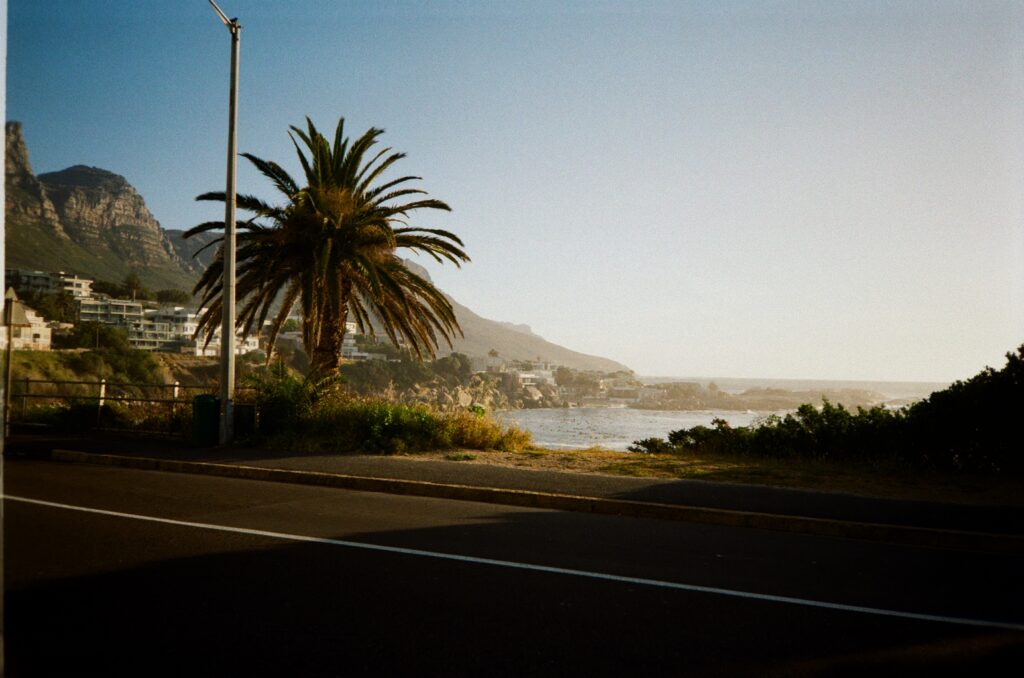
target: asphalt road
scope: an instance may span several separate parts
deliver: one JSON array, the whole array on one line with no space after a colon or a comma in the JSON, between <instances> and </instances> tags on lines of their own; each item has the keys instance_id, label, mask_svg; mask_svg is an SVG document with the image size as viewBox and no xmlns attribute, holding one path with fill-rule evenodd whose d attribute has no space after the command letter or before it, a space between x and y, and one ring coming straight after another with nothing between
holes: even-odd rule
<instances>
[{"instance_id":1,"label":"asphalt road","mask_svg":"<svg viewBox=\"0 0 1024 678\"><path fill-rule=\"evenodd\" d=\"M897 670L903 675L1017 675L1024 655L1024 557L917 548L685 523L539 510L251 481L19 460L5 465L4 542L6 664L8 676L97 675L295 675L863 675L868 671Z\"/></svg>"}]
</instances>

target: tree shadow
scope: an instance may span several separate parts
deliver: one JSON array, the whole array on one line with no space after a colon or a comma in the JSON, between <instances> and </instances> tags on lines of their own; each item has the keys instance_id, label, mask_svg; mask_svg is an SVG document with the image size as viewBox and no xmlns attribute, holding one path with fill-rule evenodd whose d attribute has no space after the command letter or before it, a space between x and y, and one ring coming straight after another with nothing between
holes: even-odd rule
<instances>
[{"instance_id":1,"label":"tree shadow","mask_svg":"<svg viewBox=\"0 0 1024 678\"><path fill-rule=\"evenodd\" d=\"M991 506L941 503L915 500L887 499L839 493L723 482L708 480L683 480L654 483L615 494L614 498L636 501L675 504L806 517L945 529L1015 534L1024 534L1024 508L1013 506Z\"/></svg>"},{"instance_id":2,"label":"tree shadow","mask_svg":"<svg viewBox=\"0 0 1024 678\"><path fill-rule=\"evenodd\" d=\"M1017 666L1024 657L1024 634L901 620L660 588L653 586L332 545L289 543L235 534L216 535L224 549L185 557L161 557L158 550L188 543L195 528L154 527L156 545L134 544L124 563L99 573L32 579L28 540L42 538L25 525L8 537L9 567L19 582L6 595L7 671L10 676L97 675L294 676L409 675L750 675L768 672L861 675L867 667L899 667L908 675L964 670L992 676L1003 661ZM859 590L890 595L908 606L939 584L946 586L939 608L968 606L1012 575L1003 571L987 582L971 562L928 561L936 555L914 551L895 563L872 545L842 543L823 568L811 560L819 546L793 536L540 510L481 514L477 522L343 536L350 541L558 565L585 570L595 566L610 572L779 592L806 591L807 578L819 577L816 593L838 586L855 599ZM1019 589L995 603L999 614L1012 615L1022 597ZM74 559L84 551L73 542L48 557ZM789 571L771 570L772 563L789 562ZM1006 561L1002 568L1016 572L1019 562Z\"/></svg>"}]
</instances>

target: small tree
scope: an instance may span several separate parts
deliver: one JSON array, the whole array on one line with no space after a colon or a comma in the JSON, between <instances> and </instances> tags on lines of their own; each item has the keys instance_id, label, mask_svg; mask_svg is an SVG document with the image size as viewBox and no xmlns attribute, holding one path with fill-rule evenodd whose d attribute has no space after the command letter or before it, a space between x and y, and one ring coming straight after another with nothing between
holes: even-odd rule
<instances>
[{"instance_id":1,"label":"small tree","mask_svg":"<svg viewBox=\"0 0 1024 678\"><path fill-rule=\"evenodd\" d=\"M74 298L69 292L62 291L55 294L50 294L38 292L32 292L24 296L24 304L36 311L39 315L48 320L63 322L74 322L77 314L77 304Z\"/></svg>"},{"instance_id":2,"label":"small tree","mask_svg":"<svg viewBox=\"0 0 1024 678\"><path fill-rule=\"evenodd\" d=\"M93 322L78 323L68 332L54 334L53 343L56 348L81 348L99 350L109 350L115 352L125 352L130 350L127 329L121 327Z\"/></svg>"},{"instance_id":3,"label":"small tree","mask_svg":"<svg viewBox=\"0 0 1024 678\"><path fill-rule=\"evenodd\" d=\"M165 303L185 304L191 300L191 295L184 291L179 289L163 289L156 292L156 298L158 302Z\"/></svg>"},{"instance_id":4,"label":"small tree","mask_svg":"<svg viewBox=\"0 0 1024 678\"><path fill-rule=\"evenodd\" d=\"M122 290L126 298L137 299L147 299L151 297L149 290L145 288L138 273L133 269L124 279L122 283Z\"/></svg>"}]
</instances>

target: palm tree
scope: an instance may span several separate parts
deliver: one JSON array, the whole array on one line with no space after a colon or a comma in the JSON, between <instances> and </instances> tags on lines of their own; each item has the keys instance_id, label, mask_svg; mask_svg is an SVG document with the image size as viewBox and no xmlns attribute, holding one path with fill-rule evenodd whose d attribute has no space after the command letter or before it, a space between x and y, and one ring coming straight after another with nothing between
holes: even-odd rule
<instances>
[{"instance_id":1,"label":"palm tree","mask_svg":"<svg viewBox=\"0 0 1024 678\"><path fill-rule=\"evenodd\" d=\"M310 360L310 376L318 380L336 374L340 365L342 341L349 316L360 332L374 334L379 328L396 345L403 339L418 357L434 356L441 340L450 345L453 334L462 333L449 300L428 280L412 272L395 253L404 249L458 265L469 260L457 235L444 230L409 227L406 220L411 211L423 209L451 210L443 201L424 197L426 192L406 184L421 177L405 176L381 182L382 173L406 155L384 148L369 156L383 130L372 128L352 143L344 135L344 119L339 120L332 145L307 118L306 132L292 125L290 135L304 173L306 185L301 187L279 164L242 153L286 197L284 206L272 206L251 195L237 195L237 206L254 216L238 223L236 293L240 304L236 324L244 336L261 329L279 295L282 302L270 325L269 342L272 346L293 305L298 301L303 319L303 343ZM203 308L195 335L205 335L208 343L221 325L222 305L223 238L218 238L206 246L221 245L221 251L196 284L194 294L200 294ZM185 238L224 227L224 222L205 222L185 232ZM198 195L197 200L225 201L224 191Z\"/></svg>"}]
</instances>

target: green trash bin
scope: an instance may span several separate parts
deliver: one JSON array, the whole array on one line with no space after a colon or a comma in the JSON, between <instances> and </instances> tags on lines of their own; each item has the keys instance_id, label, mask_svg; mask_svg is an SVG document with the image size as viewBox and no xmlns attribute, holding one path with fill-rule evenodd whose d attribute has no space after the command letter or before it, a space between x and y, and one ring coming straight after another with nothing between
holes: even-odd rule
<instances>
[{"instance_id":1,"label":"green trash bin","mask_svg":"<svg viewBox=\"0 0 1024 678\"><path fill-rule=\"evenodd\" d=\"M218 397L210 394L201 394L194 397L193 402L192 439L194 445L204 447L217 445L219 440L220 401Z\"/></svg>"}]
</instances>

